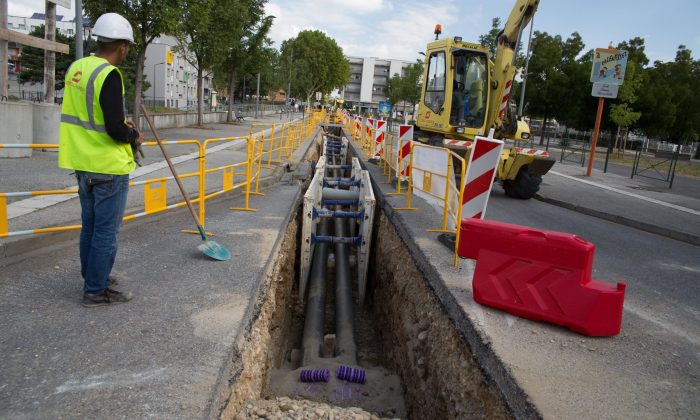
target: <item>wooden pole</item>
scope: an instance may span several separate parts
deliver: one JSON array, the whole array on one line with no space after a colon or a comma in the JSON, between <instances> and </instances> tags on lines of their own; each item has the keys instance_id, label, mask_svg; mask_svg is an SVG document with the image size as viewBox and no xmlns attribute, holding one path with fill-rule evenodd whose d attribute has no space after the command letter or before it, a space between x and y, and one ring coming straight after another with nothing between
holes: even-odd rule
<instances>
[{"instance_id":1,"label":"wooden pole","mask_svg":"<svg viewBox=\"0 0 700 420\"><path fill-rule=\"evenodd\" d=\"M44 102L50 103L54 103L55 89L55 52L50 50L45 50L44 81L44 90L45 94L44 98ZM46 3L45 30L45 39L51 42L55 42L56 38L56 4L53 3L47 0Z\"/></svg>"},{"instance_id":2,"label":"wooden pole","mask_svg":"<svg viewBox=\"0 0 700 420\"><path fill-rule=\"evenodd\" d=\"M0 38L0 100L6 99L8 95L8 85L9 81L8 74L8 41L4 39ZM7 0L0 0L0 29L6 29L8 20L8 5Z\"/></svg>"},{"instance_id":3,"label":"wooden pole","mask_svg":"<svg viewBox=\"0 0 700 420\"><path fill-rule=\"evenodd\" d=\"M587 170L585 176L591 176L592 169L593 163L595 156L595 152L599 134L600 123L601 121L604 101L604 97L599 97L598 107L596 120L593 134L591 144L591 148L589 156L589 160Z\"/></svg>"}]
</instances>

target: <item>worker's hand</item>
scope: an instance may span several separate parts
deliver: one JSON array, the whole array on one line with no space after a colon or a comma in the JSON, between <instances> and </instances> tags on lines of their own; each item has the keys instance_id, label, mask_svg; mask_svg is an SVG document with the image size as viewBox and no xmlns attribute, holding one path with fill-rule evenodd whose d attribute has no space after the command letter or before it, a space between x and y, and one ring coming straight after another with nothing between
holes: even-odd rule
<instances>
[{"instance_id":1,"label":"worker's hand","mask_svg":"<svg viewBox=\"0 0 700 420\"><path fill-rule=\"evenodd\" d=\"M144 141L145 140L141 132L137 130L134 127L134 130L136 130L138 134L138 136L135 140L134 142L137 147L141 145Z\"/></svg>"}]
</instances>

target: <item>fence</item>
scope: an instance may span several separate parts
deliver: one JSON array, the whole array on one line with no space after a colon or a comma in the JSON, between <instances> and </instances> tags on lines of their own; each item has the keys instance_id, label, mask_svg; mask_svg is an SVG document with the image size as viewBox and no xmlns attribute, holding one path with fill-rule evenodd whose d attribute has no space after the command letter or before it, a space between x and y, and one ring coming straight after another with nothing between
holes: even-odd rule
<instances>
[{"instance_id":1,"label":"fence","mask_svg":"<svg viewBox=\"0 0 700 420\"><path fill-rule=\"evenodd\" d=\"M355 119L347 118L345 127L348 132L352 133L353 140L359 145L367 157L374 157L378 149L380 155L379 164L387 178L387 183L391 184L395 177L397 192L388 195L406 195L406 206L395 210L418 210L411 206L411 197L414 191L428 202L442 208L440 226L426 231L454 234L458 238L461 216L466 164L464 159L449 149L414 143L411 139L401 139L391 132L387 133L382 145L376 149L374 143L375 125L367 125L363 119L359 134ZM460 165L461 177L456 182L454 170L454 165ZM459 241L455 241L454 250L454 266L458 265L457 245ZM406 190L402 193L402 177L407 180Z\"/></svg>"},{"instance_id":2,"label":"fence","mask_svg":"<svg viewBox=\"0 0 700 420\"><path fill-rule=\"evenodd\" d=\"M635 175L665 182L669 184L669 189L672 188L677 162L679 158L679 147L675 151L661 152L650 154L640 149L636 151L631 176L632 180Z\"/></svg>"},{"instance_id":3,"label":"fence","mask_svg":"<svg viewBox=\"0 0 700 420\"><path fill-rule=\"evenodd\" d=\"M249 198L251 194L264 195L258 191L263 161L266 129L254 134L251 127L251 133L247 136L206 139L202 142L195 140L162 141L163 145L195 145L198 162L196 171L180 174L181 179L198 178L197 194L190 200L198 205L199 215L202 225L205 226L206 200L236 189L245 188L245 207L231 209L235 210L256 211L249 206ZM279 154L284 149L288 160L304 138L311 133L315 124L322 120L323 115L314 115L302 121L282 124L271 128L272 135L268 139L268 165L272 162L269 158L271 152L277 150ZM53 195L77 195L77 188L14 192L0 192L0 238L74 230L80 229L81 225L50 226L26 230L10 231L7 210L7 198ZM167 181L175 179L171 176L132 182L128 185L134 187L143 185L144 210L125 216L122 220L127 221L186 205L184 201L167 204ZM233 161L211 168L207 166L211 144L219 143L227 146L218 147L217 151L231 146L237 142L245 142L244 158L239 161ZM0 149L58 149L59 144L0 144ZM221 172L222 189L207 193L206 175ZM238 167L246 178L239 183L235 183ZM277 139L274 133L276 129L281 133L287 133L285 137ZM143 146L148 147L157 146L156 142L144 142ZM282 143L284 147L272 147Z\"/></svg>"}]
</instances>

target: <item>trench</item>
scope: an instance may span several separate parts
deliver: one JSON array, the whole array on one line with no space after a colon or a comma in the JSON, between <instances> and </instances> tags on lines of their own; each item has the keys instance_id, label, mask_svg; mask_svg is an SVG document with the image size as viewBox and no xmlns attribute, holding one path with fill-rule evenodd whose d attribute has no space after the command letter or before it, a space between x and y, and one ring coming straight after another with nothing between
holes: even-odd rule
<instances>
[{"instance_id":1,"label":"trench","mask_svg":"<svg viewBox=\"0 0 700 420\"><path fill-rule=\"evenodd\" d=\"M325 300L311 323L317 323L317 340L308 345L308 299L301 299L299 294L303 214L302 204L298 202L257 300L254 321L237 342L228 384L221 392L218 416L225 419L274 418L390 418L423 419L513 418L501 393L479 365L412 257L409 248L387 216L378 208L374 219L365 300L360 305L355 280L356 261L350 260L351 280L351 320L343 327L336 325L336 319L346 318L348 308L336 305L336 270L344 270L331 245L329 255L325 260ZM365 381L339 380L338 366L346 366L365 373ZM353 335L353 344L349 348L341 330L350 323ZM311 382L301 382L302 370L315 376ZM329 133L341 134L340 126L325 126ZM319 142L315 141L317 148L309 153L315 157L320 154ZM306 298L312 296L312 285L309 281ZM328 370L326 378L321 372Z\"/></svg>"}]
</instances>

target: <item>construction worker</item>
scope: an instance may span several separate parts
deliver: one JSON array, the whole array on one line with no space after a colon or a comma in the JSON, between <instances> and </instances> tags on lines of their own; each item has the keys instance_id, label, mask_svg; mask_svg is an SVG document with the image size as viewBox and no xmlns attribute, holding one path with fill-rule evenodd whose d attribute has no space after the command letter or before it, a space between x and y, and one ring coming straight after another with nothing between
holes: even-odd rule
<instances>
[{"instance_id":1,"label":"construction worker","mask_svg":"<svg viewBox=\"0 0 700 420\"><path fill-rule=\"evenodd\" d=\"M143 138L132 122L126 121L124 105L124 87L121 73L116 66L123 62L134 39L131 25L125 18L115 13L107 13L97 18L93 30L98 46L96 54L75 61L66 73L60 128L59 167L74 170L79 186L82 226L80 237L81 274L84 280L82 305L88 307L100 306L130 301L132 293L115 290L117 281L110 276L117 251L117 234L124 213L128 190L129 174L136 167L132 150L143 142Z\"/></svg>"}]
</instances>

